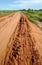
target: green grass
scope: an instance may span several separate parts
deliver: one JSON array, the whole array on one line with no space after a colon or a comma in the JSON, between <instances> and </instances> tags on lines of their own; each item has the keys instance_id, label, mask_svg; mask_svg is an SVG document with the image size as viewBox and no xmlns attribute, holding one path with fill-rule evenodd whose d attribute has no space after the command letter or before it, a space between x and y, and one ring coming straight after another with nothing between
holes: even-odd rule
<instances>
[{"instance_id":1,"label":"green grass","mask_svg":"<svg viewBox=\"0 0 42 65\"><path fill-rule=\"evenodd\" d=\"M21 10L0 10L0 17L10 14L14 12L17 12Z\"/></svg>"},{"instance_id":2,"label":"green grass","mask_svg":"<svg viewBox=\"0 0 42 65\"><path fill-rule=\"evenodd\" d=\"M29 19L30 18L31 18L35 20L40 20L41 23L42 19L42 11L36 10L38 11L32 10L25 10L27 11L23 11Z\"/></svg>"},{"instance_id":3,"label":"green grass","mask_svg":"<svg viewBox=\"0 0 42 65\"><path fill-rule=\"evenodd\" d=\"M42 11L38 10L24 10L23 12L31 22L35 24L40 28L37 21L42 22Z\"/></svg>"},{"instance_id":4,"label":"green grass","mask_svg":"<svg viewBox=\"0 0 42 65\"><path fill-rule=\"evenodd\" d=\"M0 10L0 17L7 15L16 11L12 10Z\"/></svg>"}]
</instances>

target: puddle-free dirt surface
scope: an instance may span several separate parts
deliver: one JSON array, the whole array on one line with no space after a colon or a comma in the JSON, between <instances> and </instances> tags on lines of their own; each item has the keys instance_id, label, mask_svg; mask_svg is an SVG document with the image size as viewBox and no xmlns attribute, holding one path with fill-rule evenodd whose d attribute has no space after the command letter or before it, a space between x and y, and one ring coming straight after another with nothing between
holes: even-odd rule
<instances>
[{"instance_id":1,"label":"puddle-free dirt surface","mask_svg":"<svg viewBox=\"0 0 42 65\"><path fill-rule=\"evenodd\" d=\"M42 31L29 21L23 13L19 12L15 13L14 13L9 16L5 17L1 19L0 20L0 65L42 65Z\"/></svg>"}]
</instances>

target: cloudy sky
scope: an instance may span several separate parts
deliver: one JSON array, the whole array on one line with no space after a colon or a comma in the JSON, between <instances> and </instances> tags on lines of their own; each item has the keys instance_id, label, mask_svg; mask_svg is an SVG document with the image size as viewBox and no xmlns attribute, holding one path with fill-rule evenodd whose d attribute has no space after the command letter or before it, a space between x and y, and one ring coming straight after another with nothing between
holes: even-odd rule
<instances>
[{"instance_id":1,"label":"cloudy sky","mask_svg":"<svg viewBox=\"0 0 42 65\"><path fill-rule=\"evenodd\" d=\"M7 9L12 10L16 10L19 9L17 10L22 9L29 9L27 8L36 9L42 9L42 0L0 0L0 10L9 10Z\"/></svg>"}]
</instances>

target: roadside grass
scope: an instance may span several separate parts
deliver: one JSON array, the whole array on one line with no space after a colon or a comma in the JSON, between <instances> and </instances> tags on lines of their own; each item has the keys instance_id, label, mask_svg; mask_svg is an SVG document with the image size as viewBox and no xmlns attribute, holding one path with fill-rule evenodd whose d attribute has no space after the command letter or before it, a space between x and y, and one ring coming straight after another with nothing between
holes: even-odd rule
<instances>
[{"instance_id":1,"label":"roadside grass","mask_svg":"<svg viewBox=\"0 0 42 65\"><path fill-rule=\"evenodd\" d=\"M37 21L41 22L42 24L42 11L36 10L23 10L23 12L27 17L30 21L31 22L37 25L40 29L42 29L42 27L40 28L40 26L39 26Z\"/></svg>"},{"instance_id":2,"label":"roadside grass","mask_svg":"<svg viewBox=\"0 0 42 65\"><path fill-rule=\"evenodd\" d=\"M11 10L0 10L0 17L7 15L11 13L15 12L17 11Z\"/></svg>"}]
</instances>

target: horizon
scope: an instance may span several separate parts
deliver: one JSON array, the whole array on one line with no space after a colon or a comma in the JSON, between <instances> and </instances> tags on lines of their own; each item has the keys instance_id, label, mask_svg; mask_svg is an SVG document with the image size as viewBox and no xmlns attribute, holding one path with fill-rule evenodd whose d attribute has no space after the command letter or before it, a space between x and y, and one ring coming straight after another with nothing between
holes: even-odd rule
<instances>
[{"instance_id":1,"label":"horizon","mask_svg":"<svg viewBox=\"0 0 42 65\"><path fill-rule=\"evenodd\" d=\"M27 9L25 10L30 9L37 10L42 9L42 0L34 0L36 1L32 0L6 0L8 1L4 0L0 0L0 10L18 10Z\"/></svg>"}]
</instances>

